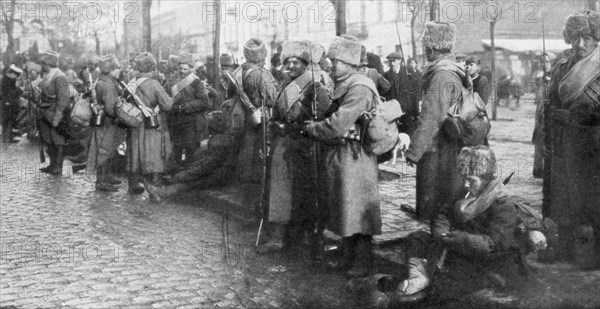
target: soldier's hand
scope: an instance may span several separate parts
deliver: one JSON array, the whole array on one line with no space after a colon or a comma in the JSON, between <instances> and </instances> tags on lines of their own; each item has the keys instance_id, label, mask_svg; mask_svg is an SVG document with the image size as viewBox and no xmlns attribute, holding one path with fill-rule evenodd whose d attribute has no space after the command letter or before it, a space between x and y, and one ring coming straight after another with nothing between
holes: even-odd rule
<instances>
[{"instance_id":1,"label":"soldier's hand","mask_svg":"<svg viewBox=\"0 0 600 309\"><path fill-rule=\"evenodd\" d=\"M545 147L543 147L543 149L541 151L542 156L546 159L549 159L551 156L551 151Z\"/></svg>"},{"instance_id":2,"label":"soldier's hand","mask_svg":"<svg viewBox=\"0 0 600 309\"><path fill-rule=\"evenodd\" d=\"M414 161L407 156L406 157L406 162L408 166L413 167L417 165L417 162Z\"/></svg>"}]
</instances>

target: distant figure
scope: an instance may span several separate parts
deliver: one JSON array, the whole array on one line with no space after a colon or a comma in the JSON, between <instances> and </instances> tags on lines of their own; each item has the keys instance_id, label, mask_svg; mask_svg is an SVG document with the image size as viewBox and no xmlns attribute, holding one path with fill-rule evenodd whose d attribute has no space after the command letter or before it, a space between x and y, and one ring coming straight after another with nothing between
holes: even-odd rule
<instances>
[{"instance_id":1,"label":"distant figure","mask_svg":"<svg viewBox=\"0 0 600 309\"><path fill-rule=\"evenodd\" d=\"M457 53L455 54L456 60L460 65L464 70L466 66L466 59L469 57L466 54L462 53Z\"/></svg>"},{"instance_id":2,"label":"distant figure","mask_svg":"<svg viewBox=\"0 0 600 309\"><path fill-rule=\"evenodd\" d=\"M491 86L487 78L480 74L481 66L481 61L479 57L475 56L472 56L466 59L466 69L470 75L472 79L473 85L473 92L478 94L484 103L484 105L488 103L489 96L491 92Z\"/></svg>"}]
</instances>

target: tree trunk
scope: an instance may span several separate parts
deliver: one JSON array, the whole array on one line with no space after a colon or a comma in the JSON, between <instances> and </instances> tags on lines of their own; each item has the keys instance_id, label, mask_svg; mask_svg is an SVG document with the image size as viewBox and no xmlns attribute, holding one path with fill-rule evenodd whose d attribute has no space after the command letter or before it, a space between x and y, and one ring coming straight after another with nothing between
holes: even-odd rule
<instances>
[{"instance_id":1,"label":"tree trunk","mask_svg":"<svg viewBox=\"0 0 600 309\"><path fill-rule=\"evenodd\" d=\"M143 0L142 3L142 11L143 33L143 50L147 52L151 52L151 24L150 11L152 3L152 0Z\"/></svg>"},{"instance_id":2,"label":"tree trunk","mask_svg":"<svg viewBox=\"0 0 600 309\"><path fill-rule=\"evenodd\" d=\"M430 21L437 21L437 12L438 0L430 0Z\"/></svg>"},{"instance_id":3,"label":"tree trunk","mask_svg":"<svg viewBox=\"0 0 600 309\"><path fill-rule=\"evenodd\" d=\"M100 46L101 44L98 32L96 29L94 32L95 47L95 51L96 55L101 55L101 50Z\"/></svg>"},{"instance_id":4,"label":"tree trunk","mask_svg":"<svg viewBox=\"0 0 600 309\"><path fill-rule=\"evenodd\" d=\"M346 1L344 0L331 0L336 10L336 35L339 36L345 34L346 34Z\"/></svg>"},{"instance_id":5,"label":"tree trunk","mask_svg":"<svg viewBox=\"0 0 600 309\"><path fill-rule=\"evenodd\" d=\"M417 58L417 47L415 30L415 26L417 17L417 12L419 12L415 9L414 13L413 11L413 16L411 17L411 21L410 25L411 29L411 42L412 54L412 58L416 60Z\"/></svg>"},{"instance_id":6,"label":"tree trunk","mask_svg":"<svg viewBox=\"0 0 600 309\"><path fill-rule=\"evenodd\" d=\"M496 61L495 56L496 54L494 34L495 30L495 22L490 22L490 36L491 44L490 42L491 61L492 79L491 84L492 90L491 88L492 100L492 120L496 120L497 116L497 86L496 65Z\"/></svg>"},{"instance_id":7,"label":"tree trunk","mask_svg":"<svg viewBox=\"0 0 600 309\"><path fill-rule=\"evenodd\" d=\"M14 15L17 7L16 4L16 0L11 0L10 8L11 7L16 9L11 12L7 13L6 7L2 9L4 22L4 26L6 31L7 37L7 46L3 61L6 67L10 65L14 57L15 52L14 49L14 38L13 34L14 26Z\"/></svg>"},{"instance_id":8,"label":"tree trunk","mask_svg":"<svg viewBox=\"0 0 600 309\"><path fill-rule=\"evenodd\" d=\"M214 0L215 12L214 28L213 47L214 66L213 69L213 84L215 89L219 89L218 84L219 79L220 81L220 37L221 21L220 4L220 0Z\"/></svg>"}]
</instances>

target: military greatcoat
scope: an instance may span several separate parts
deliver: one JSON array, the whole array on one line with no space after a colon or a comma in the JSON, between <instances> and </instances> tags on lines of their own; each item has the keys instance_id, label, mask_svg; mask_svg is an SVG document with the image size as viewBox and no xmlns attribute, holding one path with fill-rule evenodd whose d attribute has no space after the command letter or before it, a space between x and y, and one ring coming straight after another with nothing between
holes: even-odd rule
<instances>
[{"instance_id":1,"label":"military greatcoat","mask_svg":"<svg viewBox=\"0 0 600 309\"><path fill-rule=\"evenodd\" d=\"M337 78L337 82L332 99L332 106L324 121L314 122L308 126L308 134L324 143L322 158L325 169L326 202L329 210L327 229L343 237L348 237L356 234L377 235L381 233L381 222L380 203L378 185L377 156L366 153L363 149L359 140L342 138L350 131L360 132L360 126L356 123L360 115L376 106L376 87L370 79L361 73L355 72Z\"/></svg>"}]
</instances>

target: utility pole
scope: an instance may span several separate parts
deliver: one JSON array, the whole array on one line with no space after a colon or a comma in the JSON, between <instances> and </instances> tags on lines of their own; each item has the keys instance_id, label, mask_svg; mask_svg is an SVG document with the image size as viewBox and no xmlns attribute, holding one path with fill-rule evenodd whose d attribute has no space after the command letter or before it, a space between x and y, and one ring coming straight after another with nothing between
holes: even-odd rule
<instances>
[{"instance_id":1,"label":"utility pole","mask_svg":"<svg viewBox=\"0 0 600 309\"><path fill-rule=\"evenodd\" d=\"M437 21L437 11L439 3L437 2L440 0L430 0L430 21Z\"/></svg>"}]
</instances>

